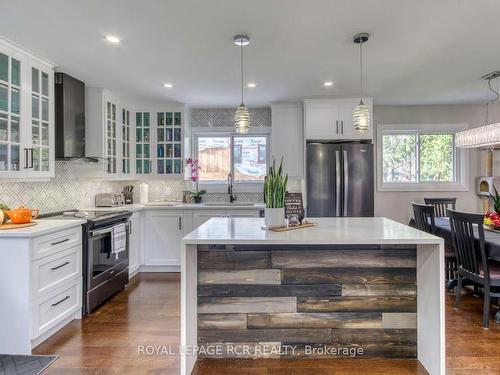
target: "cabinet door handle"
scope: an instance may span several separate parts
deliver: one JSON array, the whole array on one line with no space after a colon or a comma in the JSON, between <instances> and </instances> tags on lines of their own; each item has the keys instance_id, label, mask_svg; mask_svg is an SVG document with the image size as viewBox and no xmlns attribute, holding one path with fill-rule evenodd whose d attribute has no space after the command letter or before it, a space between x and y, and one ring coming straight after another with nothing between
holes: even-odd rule
<instances>
[{"instance_id":1,"label":"cabinet door handle","mask_svg":"<svg viewBox=\"0 0 500 375\"><path fill-rule=\"evenodd\" d=\"M132 221L130 221L128 222L129 226L129 235L132 235Z\"/></svg>"},{"instance_id":2,"label":"cabinet door handle","mask_svg":"<svg viewBox=\"0 0 500 375\"><path fill-rule=\"evenodd\" d=\"M52 271L56 270L65 266L71 263L68 261L65 262L57 266L51 268Z\"/></svg>"},{"instance_id":3,"label":"cabinet door handle","mask_svg":"<svg viewBox=\"0 0 500 375\"><path fill-rule=\"evenodd\" d=\"M336 120L336 134L340 133L339 132L339 122L340 121Z\"/></svg>"},{"instance_id":4,"label":"cabinet door handle","mask_svg":"<svg viewBox=\"0 0 500 375\"><path fill-rule=\"evenodd\" d=\"M24 158L25 156L24 163L24 168L27 169L28 167L28 157L29 159L28 152L28 148L24 148Z\"/></svg>"},{"instance_id":5,"label":"cabinet door handle","mask_svg":"<svg viewBox=\"0 0 500 375\"><path fill-rule=\"evenodd\" d=\"M30 159L30 164L29 168L33 168L34 162L34 155L33 148L31 148L29 149Z\"/></svg>"},{"instance_id":6,"label":"cabinet door handle","mask_svg":"<svg viewBox=\"0 0 500 375\"><path fill-rule=\"evenodd\" d=\"M71 297L69 296L65 296L64 298L57 302L52 304L52 307L56 307L57 306L65 301Z\"/></svg>"},{"instance_id":7,"label":"cabinet door handle","mask_svg":"<svg viewBox=\"0 0 500 375\"><path fill-rule=\"evenodd\" d=\"M344 124L342 119L340 123L341 123L341 134L345 133L344 132Z\"/></svg>"},{"instance_id":8,"label":"cabinet door handle","mask_svg":"<svg viewBox=\"0 0 500 375\"><path fill-rule=\"evenodd\" d=\"M179 230L182 230L182 217L179 217L178 220L179 226Z\"/></svg>"},{"instance_id":9,"label":"cabinet door handle","mask_svg":"<svg viewBox=\"0 0 500 375\"><path fill-rule=\"evenodd\" d=\"M51 243L51 246L53 246L66 242L70 240L69 238L65 238L65 239Z\"/></svg>"}]
</instances>

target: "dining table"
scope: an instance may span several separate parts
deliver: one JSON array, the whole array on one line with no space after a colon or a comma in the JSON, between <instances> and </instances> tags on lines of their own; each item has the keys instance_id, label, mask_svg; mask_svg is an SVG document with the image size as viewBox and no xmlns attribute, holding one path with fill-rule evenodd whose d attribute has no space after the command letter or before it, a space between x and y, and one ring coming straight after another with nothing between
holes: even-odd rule
<instances>
[{"instance_id":1,"label":"dining table","mask_svg":"<svg viewBox=\"0 0 500 375\"><path fill-rule=\"evenodd\" d=\"M484 244L487 257L492 260L500 262L500 231L492 229L485 225L484 228ZM450 222L448 217L435 217L435 223L436 235L444 239L446 245L453 246ZM449 291L456 286L456 280L450 280L448 286ZM479 240L477 225L474 225L473 230L477 242ZM495 321L500 324L500 310L495 315ZM415 227L415 222L413 218L408 225Z\"/></svg>"},{"instance_id":2,"label":"dining table","mask_svg":"<svg viewBox=\"0 0 500 375\"><path fill-rule=\"evenodd\" d=\"M494 230L484 225L485 247L485 251L487 256L491 259L500 262L500 231ZM444 239L446 244L450 246L453 246L450 224L449 218L445 217L439 217L435 219L436 235ZM478 240L478 232L477 227L473 228L476 239Z\"/></svg>"}]
</instances>

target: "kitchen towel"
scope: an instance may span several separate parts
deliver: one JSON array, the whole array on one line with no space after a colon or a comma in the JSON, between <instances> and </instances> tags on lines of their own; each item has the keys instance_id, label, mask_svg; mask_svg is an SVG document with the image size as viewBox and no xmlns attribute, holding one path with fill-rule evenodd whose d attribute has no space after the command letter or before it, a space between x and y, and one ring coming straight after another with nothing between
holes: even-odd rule
<instances>
[{"instance_id":1,"label":"kitchen towel","mask_svg":"<svg viewBox=\"0 0 500 375\"><path fill-rule=\"evenodd\" d=\"M126 228L126 224L119 224L113 227L112 242L113 243L112 250L111 254L116 254L116 257L118 257L118 253L122 252L126 250L127 241Z\"/></svg>"}]
</instances>

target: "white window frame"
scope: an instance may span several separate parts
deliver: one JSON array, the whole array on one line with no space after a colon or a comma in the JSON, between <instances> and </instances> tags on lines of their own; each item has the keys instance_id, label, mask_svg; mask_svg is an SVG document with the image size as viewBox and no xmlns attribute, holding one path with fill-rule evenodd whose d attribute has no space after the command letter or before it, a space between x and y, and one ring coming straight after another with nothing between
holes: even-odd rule
<instances>
[{"instance_id":1,"label":"white window frame","mask_svg":"<svg viewBox=\"0 0 500 375\"><path fill-rule=\"evenodd\" d=\"M466 149L454 148L454 181L450 182L410 182L406 183L396 182L383 182L383 135L406 134L412 134L416 132L427 134L454 134L469 127L467 124L377 124L376 150L377 170L377 191L437 191L469 191L469 155Z\"/></svg>"},{"instance_id":2,"label":"white window frame","mask_svg":"<svg viewBox=\"0 0 500 375\"><path fill-rule=\"evenodd\" d=\"M236 134L232 128L222 128L192 128L192 142L193 158L198 159L198 137L205 137L265 137L267 149L266 156L266 166L269 167L271 150L270 137L270 133L271 129L266 127L261 127L252 129L246 134ZM263 181L250 181L234 180L235 192L262 192L263 186ZM219 181L199 181L199 188L204 189L210 192L227 192L227 180L221 180ZM231 171L234 177L234 151L233 144L231 144Z\"/></svg>"}]
</instances>

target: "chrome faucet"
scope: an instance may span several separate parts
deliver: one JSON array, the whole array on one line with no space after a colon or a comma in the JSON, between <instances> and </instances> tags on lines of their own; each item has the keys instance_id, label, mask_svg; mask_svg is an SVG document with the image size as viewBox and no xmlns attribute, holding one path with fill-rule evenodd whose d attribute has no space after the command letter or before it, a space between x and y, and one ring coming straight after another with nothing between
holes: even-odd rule
<instances>
[{"instance_id":1,"label":"chrome faucet","mask_svg":"<svg viewBox=\"0 0 500 375\"><path fill-rule=\"evenodd\" d=\"M233 178L231 173L229 173L227 178L228 188L229 199L230 203L232 203L237 200L237 198L233 193Z\"/></svg>"}]
</instances>

